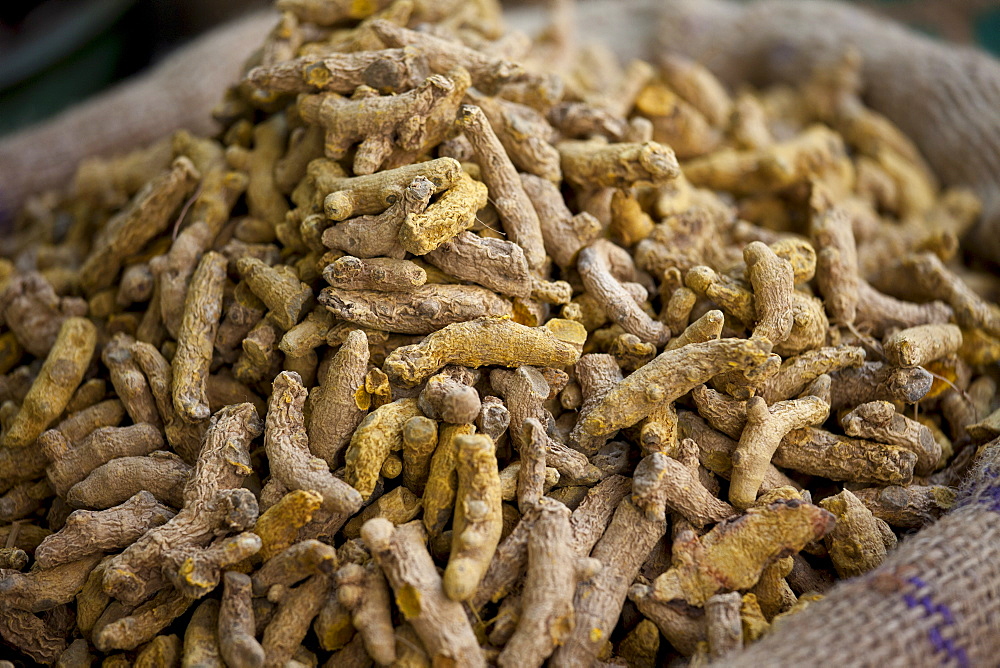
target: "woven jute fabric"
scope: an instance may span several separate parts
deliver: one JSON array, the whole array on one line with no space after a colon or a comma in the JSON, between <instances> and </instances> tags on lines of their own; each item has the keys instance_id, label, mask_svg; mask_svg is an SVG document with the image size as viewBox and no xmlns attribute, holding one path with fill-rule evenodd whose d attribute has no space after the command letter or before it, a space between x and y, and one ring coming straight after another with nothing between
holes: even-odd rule
<instances>
[{"instance_id":1,"label":"woven jute fabric","mask_svg":"<svg viewBox=\"0 0 1000 668\"><path fill-rule=\"evenodd\" d=\"M934 524L905 540L876 570L838 585L824 598L790 619L739 656L725 658L724 665L753 667L829 665L834 666L994 666L1000 664L1000 438L987 445L961 489L957 507Z\"/></svg>"},{"instance_id":2,"label":"woven jute fabric","mask_svg":"<svg viewBox=\"0 0 1000 668\"><path fill-rule=\"evenodd\" d=\"M977 49L938 42L856 7L818 0L759 0L744 5L721 0L665 0L657 36L659 50L679 52L697 59L733 87L747 81L759 84L802 81L819 65L836 61L850 45L857 49L863 58L864 101L896 123L917 144L944 183L969 186L984 200L984 219L974 231L967 247L984 257L1000 263L1000 61Z\"/></svg>"},{"instance_id":3,"label":"woven jute fabric","mask_svg":"<svg viewBox=\"0 0 1000 668\"><path fill-rule=\"evenodd\" d=\"M0 140L0 219L11 216L23 203L25 197L33 192L66 186L80 161L86 157L115 155L148 145L181 128L200 134L212 135L218 130L211 117L211 109L221 99L223 91L239 77L243 63L275 24L277 14L269 11L249 15L196 39L147 72L70 109L51 120Z\"/></svg>"}]
</instances>

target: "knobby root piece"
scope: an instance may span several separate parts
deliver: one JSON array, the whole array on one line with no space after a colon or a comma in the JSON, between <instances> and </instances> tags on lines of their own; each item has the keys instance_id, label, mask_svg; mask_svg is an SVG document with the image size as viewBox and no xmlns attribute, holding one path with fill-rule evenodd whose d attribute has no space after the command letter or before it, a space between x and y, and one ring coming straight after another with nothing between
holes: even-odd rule
<instances>
[{"instance_id":1,"label":"knobby root piece","mask_svg":"<svg viewBox=\"0 0 1000 668\"><path fill-rule=\"evenodd\" d=\"M695 526L699 528L734 515L736 511L728 504L715 497L702 483L699 477L698 445L690 439L684 439L681 444L678 459L664 456L645 460L658 465L648 474L657 476L657 483L662 485L668 509L681 515Z\"/></svg>"},{"instance_id":2,"label":"knobby root piece","mask_svg":"<svg viewBox=\"0 0 1000 668\"><path fill-rule=\"evenodd\" d=\"M1000 309L995 305L985 301L957 276L946 268L936 254L925 252L904 259L902 265L920 288L932 299L939 299L950 305L954 310L957 323L964 328L981 328L992 336L1000 336Z\"/></svg>"},{"instance_id":3,"label":"knobby root piece","mask_svg":"<svg viewBox=\"0 0 1000 668\"><path fill-rule=\"evenodd\" d=\"M928 475L936 469L942 453L941 447L927 427L896 412L895 407L890 402L878 401L862 404L840 419L846 435L855 437L871 439L879 442L903 447L917 455L917 460L914 472L918 475Z\"/></svg>"},{"instance_id":4,"label":"knobby root piece","mask_svg":"<svg viewBox=\"0 0 1000 668\"><path fill-rule=\"evenodd\" d=\"M425 79L429 73L426 60L417 48L400 48L343 53L331 53L321 58L306 56L252 69L245 75L245 80L258 88L285 93L303 93L323 91L351 94L358 86L365 85L376 89L383 93L399 92L413 88Z\"/></svg>"},{"instance_id":5,"label":"knobby root piece","mask_svg":"<svg viewBox=\"0 0 1000 668\"><path fill-rule=\"evenodd\" d=\"M108 652L115 650L130 650L151 639L187 610L193 604L194 600L173 589L164 589L152 599L134 610L95 630L93 638L94 645L99 651Z\"/></svg>"},{"instance_id":6,"label":"knobby root piece","mask_svg":"<svg viewBox=\"0 0 1000 668\"><path fill-rule=\"evenodd\" d=\"M345 457L345 480L359 493L362 499L368 499L374 491L384 462L391 452L403 449L403 428L408 420L421 415L417 398L404 398L380 407L368 415L360 424L352 436ZM351 513L358 509L354 508Z\"/></svg>"},{"instance_id":7,"label":"knobby root piece","mask_svg":"<svg viewBox=\"0 0 1000 668\"><path fill-rule=\"evenodd\" d=\"M476 285L432 284L421 286L410 291L389 293L372 290L346 290L330 287L322 289L319 301L338 318L369 328L407 334L432 334L449 325L490 316L508 316L512 314L512 304L492 291Z\"/></svg>"},{"instance_id":8,"label":"knobby root piece","mask_svg":"<svg viewBox=\"0 0 1000 668\"><path fill-rule=\"evenodd\" d=\"M476 160L479 165L485 183L505 229L511 240L521 246L529 266L535 272L541 272L545 261L545 248L538 216L521 183L520 177L482 110L474 105L463 105L460 109L457 123L471 143Z\"/></svg>"},{"instance_id":9,"label":"knobby root piece","mask_svg":"<svg viewBox=\"0 0 1000 668\"><path fill-rule=\"evenodd\" d=\"M396 603L405 620L412 625L432 661L474 667L486 666L481 649L461 604L448 598L444 592L441 579L425 546L425 534L419 522L413 522L395 528L388 520L373 518L362 527L362 539L394 590Z\"/></svg>"},{"instance_id":10,"label":"knobby root piece","mask_svg":"<svg viewBox=\"0 0 1000 668\"><path fill-rule=\"evenodd\" d=\"M97 553L114 551L128 546L151 528L162 525L174 516L173 511L157 502L156 498L150 492L140 491L123 504L103 511L78 510L70 514L62 529L46 538L35 551L35 558L40 568L49 568Z\"/></svg>"},{"instance_id":11,"label":"knobby root piece","mask_svg":"<svg viewBox=\"0 0 1000 668\"><path fill-rule=\"evenodd\" d=\"M939 485L926 486L922 485L909 485L905 487L898 486L876 487L861 489L853 492L858 498L878 518L893 526L905 529L920 528L935 520L954 506L957 492L952 488Z\"/></svg>"},{"instance_id":12,"label":"knobby root piece","mask_svg":"<svg viewBox=\"0 0 1000 668\"><path fill-rule=\"evenodd\" d=\"M399 244L408 252L420 256L430 253L452 239L461 232L473 226L477 212L486 206L488 199L488 188L482 182L474 180L466 173L462 171L451 186L432 204L427 206L425 210L408 213L402 220L398 234Z\"/></svg>"},{"instance_id":13,"label":"knobby root piece","mask_svg":"<svg viewBox=\"0 0 1000 668\"><path fill-rule=\"evenodd\" d=\"M349 538L357 538L360 534L360 527L367 521L376 517L380 517L391 520L394 525L399 525L413 520L422 510L422 500L404 486L400 486L378 497L374 502L353 518L344 526L343 531L344 535Z\"/></svg>"},{"instance_id":14,"label":"knobby root piece","mask_svg":"<svg viewBox=\"0 0 1000 668\"><path fill-rule=\"evenodd\" d=\"M14 571L6 571L0 574L0 603L5 607L5 615L8 609L18 609L33 613L49 610L71 601L84 586L91 571L102 558L102 554L90 554L69 562L42 569L35 569L25 573Z\"/></svg>"},{"instance_id":15,"label":"knobby root piece","mask_svg":"<svg viewBox=\"0 0 1000 668\"><path fill-rule=\"evenodd\" d=\"M865 362L865 352L863 348L851 346L837 346L818 348L784 360L778 372L765 381L759 389L760 395L770 404L797 396L812 382L823 374L829 374L844 368L858 367Z\"/></svg>"},{"instance_id":16,"label":"knobby root piece","mask_svg":"<svg viewBox=\"0 0 1000 668\"><path fill-rule=\"evenodd\" d=\"M956 353L962 344L962 332L958 326L950 324L928 324L899 331L886 338L883 343L884 354L891 364L901 367L913 367L924 366L943 357Z\"/></svg>"},{"instance_id":17,"label":"knobby root piece","mask_svg":"<svg viewBox=\"0 0 1000 668\"><path fill-rule=\"evenodd\" d=\"M343 344L327 365L318 388L313 389L310 404L311 409L307 426L310 451L316 456L326 461L331 468L339 464L339 456L366 413L356 406L355 393L363 383L369 359L368 339L363 330L355 329L349 333Z\"/></svg>"},{"instance_id":18,"label":"knobby root piece","mask_svg":"<svg viewBox=\"0 0 1000 668\"><path fill-rule=\"evenodd\" d=\"M500 483L493 441L487 436L479 434L456 437L455 442L458 452L457 476L458 485L451 554L443 579L445 592L452 600L465 601L472 597L488 567L499 542L502 526Z\"/></svg>"},{"instance_id":19,"label":"knobby root piece","mask_svg":"<svg viewBox=\"0 0 1000 668\"><path fill-rule=\"evenodd\" d=\"M314 457L310 452L303 411L307 390L302 386L300 378L293 372L282 372L275 379L266 419L265 436L265 446L272 474L289 490L314 490L323 496L323 509L328 512L354 514L362 505L362 495L347 483L335 477L324 460Z\"/></svg>"},{"instance_id":20,"label":"knobby root piece","mask_svg":"<svg viewBox=\"0 0 1000 668\"><path fill-rule=\"evenodd\" d=\"M108 369L112 384L117 395L134 423L149 423L159 428L162 424L155 400L145 377L131 351L131 347L136 341L126 334L119 332L105 345L101 358Z\"/></svg>"},{"instance_id":21,"label":"knobby root piece","mask_svg":"<svg viewBox=\"0 0 1000 668\"><path fill-rule=\"evenodd\" d=\"M210 370L214 342L222 310L223 289L226 278L226 259L220 253L208 252L202 258L193 274L184 306L184 315L178 335L177 350L172 361L173 399L175 410L180 417L189 422L205 421L211 414L207 393L207 380Z\"/></svg>"},{"instance_id":22,"label":"knobby root piece","mask_svg":"<svg viewBox=\"0 0 1000 668\"><path fill-rule=\"evenodd\" d=\"M573 550L571 541L572 531L569 510L561 504L547 503L540 509L527 542L528 569L517 628L496 660L500 666L540 666L575 628L574 596L578 583L590 577L601 568L601 563L595 559L579 557Z\"/></svg>"},{"instance_id":23,"label":"knobby root piece","mask_svg":"<svg viewBox=\"0 0 1000 668\"><path fill-rule=\"evenodd\" d=\"M326 266L323 272L324 279L332 286L343 289L364 290L370 289L388 291L407 291L422 285L427 281L426 272L413 262L388 258L377 258L365 260L350 256L345 256Z\"/></svg>"},{"instance_id":24,"label":"knobby root piece","mask_svg":"<svg viewBox=\"0 0 1000 668\"><path fill-rule=\"evenodd\" d=\"M220 576L219 567L260 550L260 539L252 534L241 534L235 538L247 537L247 544L238 543L232 547L237 549L203 550L217 535L251 528L257 518L257 498L249 491L238 487L251 470L248 447L251 440L261 433L261 424L252 405L248 403L226 407L214 416L192 476L185 487L184 506L177 515L164 525L150 530L124 551L110 560L104 576L104 589L124 603L138 604L163 586L167 578L186 595L197 598L214 588Z\"/></svg>"},{"instance_id":25,"label":"knobby root piece","mask_svg":"<svg viewBox=\"0 0 1000 668\"><path fill-rule=\"evenodd\" d=\"M330 594L331 578L324 574L317 574L309 578L306 582L285 592L270 622L265 629L261 644L265 653L265 667L274 668L286 665L302 642L308 632L310 625L319 612L324 602Z\"/></svg>"},{"instance_id":26,"label":"knobby root piece","mask_svg":"<svg viewBox=\"0 0 1000 668\"><path fill-rule=\"evenodd\" d=\"M580 251L577 267L586 289L600 304L611 319L628 332L637 336L644 341L660 346L666 343L670 337L670 331L664 324L650 318L636 301L628 293L612 272L610 254L621 249L607 240L599 240L590 246Z\"/></svg>"},{"instance_id":27,"label":"knobby root piece","mask_svg":"<svg viewBox=\"0 0 1000 668\"><path fill-rule=\"evenodd\" d=\"M404 423L402 432L403 440L403 482L404 486L417 494L421 494L426 484L430 470L432 457L438 442L438 427L436 421L423 416L416 416L411 418Z\"/></svg>"},{"instance_id":28,"label":"knobby root piece","mask_svg":"<svg viewBox=\"0 0 1000 668\"><path fill-rule=\"evenodd\" d=\"M244 257L238 261L237 268L241 276L251 290L268 308L276 323L284 330L291 329L306 312L312 297L312 289L296 277L269 266L256 258Z\"/></svg>"},{"instance_id":29,"label":"knobby root piece","mask_svg":"<svg viewBox=\"0 0 1000 668\"><path fill-rule=\"evenodd\" d=\"M354 220L359 233L363 227L378 230L387 225L395 225L390 238L398 239L398 228L408 214L422 212L432 195L455 185L464 173L459 162L451 158L440 158L433 160L350 178L344 177L342 170L336 179L325 179L323 183L317 182L317 191L329 193L321 201L324 213L330 220L343 221L353 216L372 216L385 213L384 218L364 220L360 218ZM329 247L341 247L327 238L329 232L324 232L324 243ZM351 233L347 235L358 243L364 243L363 235ZM343 249L359 256L369 256L351 248ZM317 160L310 164L310 173ZM336 226L328 229L340 229Z\"/></svg>"},{"instance_id":30,"label":"knobby root piece","mask_svg":"<svg viewBox=\"0 0 1000 668\"><path fill-rule=\"evenodd\" d=\"M594 660L605 643L609 640L626 598L628 589L655 544L666 532L664 484L654 473L645 474L641 462L635 477L632 495L621 502L604 534L589 555L604 567L587 582L582 583L577 589L574 601L575 627L562 646L556 650L551 660L552 666L572 666L585 665ZM657 453L644 461L664 456Z\"/></svg>"},{"instance_id":31,"label":"knobby root piece","mask_svg":"<svg viewBox=\"0 0 1000 668\"><path fill-rule=\"evenodd\" d=\"M88 319L73 317L65 320L54 343L12 422L3 437L3 445L8 448L22 448L32 443L63 411L81 381L94 353L97 337L96 328Z\"/></svg>"},{"instance_id":32,"label":"knobby root piece","mask_svg":"<svg viewBox=\"0 0 1000 668\"><path fill-rule=\"evenodd\" d=\"M386 358L383 368L390 378L409 386L415 385L445 366L451 364L473 368L490 365L512 367L527 365L542 367L560 367L575 364L587 332L577 323L557 319L551 320L543 327L528 327L504 318L479 318L475 320L448 325L429 335L419 344L399 347Z\"/></svg>"},{"instance_id":33,"label":"knobby root piece","mask_svg":"<svg viewBox=\"0 0 1000 668\"><path fill-rule=\"evenodd\" d=\"M602 229L600 222L591 214L584 212L574 215L567 207L557 186L544 178L522 173L520 175L522 186L538 215L545 250L558 266L564 269L574 266L578 252L599 237Z\"/></svg>"},{"instance_id":34,"label":"knobby root piece","mask_svg":"<svg viewBox=\"0 0 1000 668\"><path fill-rule=\"evenodd\" d=\"M620 367L612 356L603 354L588 354L581 357L575 367L575 375L581 386L583 401L576 424L570 434L569 442L571 446L588 455L596 453L611 436L599 436L588 433L584 428L586 418L599 406L606 395L624 379Z\"/></svg>"},{"instance_id":35,"label":"knobby root piece","mask_svg":"<svg viewBox=\"0 0 1000 668\"><path fill-rule=\"evenodd\" d=\"M732 653L742 649L744 640L740 612L742 605L742 596L737 592L713 595L705 602L706 624L706 633L709 645L709 654L712 660L719 660Z\"/></svg>"},{"instance_id":36,"label":"knobby root piece","mask_svg":"<svg viewBox=\"0 0 1000 668\"><path fill-rule=\"evenodd\" d=\"M843 579L863 574L880 565L885 558L887 551L896 546L896 538L885 522L873 516L872 512L850 490L845 490L840 493L822 500L819 505L836 516L836 524L831 532L825 538L834 567Z\"/></svg>"},{"instance_id":37,"label":"knobby root piece","mask_svg":"<svg viewBox=\"0 0 1000 668\"><path fill-rule=\"evenodd\" d=\"M781 441L787 433L793 430L822 423L829 416L829 404L818 397L808 396L803 398L776 403L769 407L762 397L752 397L746 404L746 424L741 434L739 444L732 457L733 467L729 495L730 503L739 508L747 508L754 502L764 477L766 465L771 460Z\"/></svg>"},{"instance_id":38,"label":"knobby root piece","mask_svg":"<svg viewBox=\"0 0 1000 668\"><path fill-rule=\"evenodd\" d=\"M791 334L793 323L793 314L791 308L794 283L791 263L779 257L763 242L753 242L744 247L743 256L747 266L746 275L754 290L754 303L757 319L753 332L754 337L762 337L775 344L783 343Z\"/></svg>"},{"instance_id":39,"label":"knobby root piece","mask_svg":"<svg viewBox=\"0 0 1000 668\"><path fill-rule=\"evenodd\" d=\"M455 367L455 375L446 371L431 377L421 391L418 400L420 410L429 418L452 424L472 424L483 408L478 392L471 386L479 378L477 373L462 373L461 367Z\"/></svg>"},{"instance_id":40,"label":"knobby root piece","mask_svg":"<svg viewBox=\"0 0 1000 668\"><path fill-rule=\"evenodd\" d=\"M722 591L747 589L757 582L766 565L782 554L799 551L808 543L824 536L833 529L836 520L832 514L814 505L794 499L778 501L762 507L750 508L744 515L721 523L700 538L691 530L682 531L673 542L673 566L654 581L652 594L655 600L664 603L683 601L690 605L703 606L711 596Z\"/></svg>"},{"instance_id":41,"label":"knobby root piece","mask_svg":"<svg viewBox=\"0 0 1000 668\"><path fill-rule=\"evenodd\" d=\"M598 188L628 188L640 182L662 184L678 178L681 173L676 157L670 148L656 142L634 143L606 143L592 140L584 141L563 141L557 145L561 158L561 165L565 180L578 189L587 190Z\"/></svg>"},{"instance_id":42,"label":"knobby root piece","mask_svg":"<svg viewBox=\"0 0 1000 668\"><path fill-rule=\"evenodd\" d=\"M866 362L860 366L845 368L830 374L832 382L831 389L831 410L835 411L845 407L851 407L877 400L900 401L907 403L916 403L930 390L934 377L923 368L898 368L879 362Z\"/></svg>"},{"instance_id":43,"label":"knobby root piece","mask_svg":"<svg viewBox=\"0 0 1000 668\"><path fill-rule=\"evenodd\" d=\"M227 665L236 668L262 668L265 660L265 652L255 637L255 625L252 595L251 579L248 575L234 571L227 571L223 578L224 588L218 615L218 637L221 657Z\"/></svg>"},{"instance_id":44,"label":"knobby root piece","mask_svg":"<svg viewBox=\"0 0 1000 668\"><path fill-rule=\"evenodd\" d=\"M423 524L432 536L440 535L449 519L451 519L458 487L458 438L475 434L475 427L471 425L446 425L439 430L438 444L431 460L430 469L423 497Z\"/></svg>"},{"instance_id":45,"label":"knobby root piece","mask_svg":"<svg viewBox=\"0 0 1000 668\"><path fill-rule=\"evenodd\" d=\"M80 270L80 282L84 292L91 295L109 286L113 283L124 260L137 253L151 240L164 231L172 220L171 216L195 188L201 176L191 161L183 156L175 160L171 168L150 181L131 201L126 207L105 224L95 239L90 253Z\"/></svg>"},{"instance_id":46,"label":"knobby root piece","mask_svg":"<svg viewBox=\"0 0 1000 668\"><path fill-rule=\"evenodd\" d=\"M392 620L391 597L388 584L380 569L373 561L365 566L349 563L336 573L337 597L341 605L351 613L352 622L362 639L369 655L380 665L390 665L396 660L395 639Z\"/></svg>"},{"instance_id":47,"label":"knobby root piece","mask_svg":"<svg viewBox=\"0 0 1000 668\"><path fill-rule=\"evenodd\" d=\"M663 353L611 389L587 416L580 419L582 432L594 436L610 434L620 429L631 426L650 414L657 405L673 401L703 382L723 371L734 368L749 369L763 362L767 355L766 344L754 340L722 339L688 346Z\"/></svg>"},{"instance_id":48,"label":"knobby root piece","mask_svg":"<svg viewBox=\"0 0 1000 668\"><path fill-rule=\"evenodd\" d=\"M516 482L516 495L519 509L524 513L539 502L545 492L546 474L546 454L547 436L541 423L536 418L527 418L523 424L523 432L519 451L518 474Z\"/></svg>"},{"instance_id":49,"label":"knobby root piece","mask_svg":"<svg viewBox=\"0 0 1000 668\"><path fill-rule=\"evenodd\" d=\"M688 325L677 337L673 338L667 343L666 350L674 350L693 343L701 343L720 339L726 320L721 310L710 310Z\"/></svg>"},{"instance_id":50,"label":"knobby root piece","mask_svg":"<svg viewBox=\"0 0 1000 668\"><path fill-rule=\"evenodd\" d=\"M126 427L106 427L95 430L74 447L70 447L68 440L57 430L49 430L40 439L40 445L51 462L46 472L49 480L58 495L65 497L71 487L82 481L95 469L118 457L130 457L147 455L163 447L164 443L160 431L151 424L139 424Z\"/></svg>"},{"instance_id":51,"label":"knobby root piece","mask_svg":"<svg viewBox=\"0 0 1000 668\"><path fill-rule=\"evenodd\" d=\"M212 665L219 665L222 659L218 629L219 623L220 602L214 599L207 599L200 604L191 617L185 631L183 653L183 665L193 666Z\"/></svg>"}]
</instances>

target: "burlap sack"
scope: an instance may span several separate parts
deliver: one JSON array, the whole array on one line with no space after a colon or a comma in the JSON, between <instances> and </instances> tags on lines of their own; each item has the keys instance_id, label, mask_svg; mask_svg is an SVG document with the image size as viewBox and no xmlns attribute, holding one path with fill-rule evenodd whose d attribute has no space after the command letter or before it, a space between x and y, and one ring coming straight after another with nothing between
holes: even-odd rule
<instances>
[{"instance_id":1,"label":"burlap sack","mask_svg":"<svg viewBox=\"0 0 1000 668\"><path fill-rule=\"evenodd\" d=\"M1000 438L986 446L977 464L962 487L956 509L900 545L878 569L836 586L829 594L736 657L729 656L721 664L733 666L881 666L994 666L1000 664Z\"/></svg>"},{"instance_id":2,"label":"burlap sack","mask_svg":"<svg viewBox=\"0 0 1000 668\"><path fill-rule=\"evenodd\" d=\"M1000 263L1000 61L976 49L938 42L852 6L819 0L760 0L742 5L724 0L665 0L657 34L658 50L680 52L701 61L728 84L794 82L806 79L817 64L831 62L840 57L848 46L855 46L863 57L864 98L871 107L887 116L915 141L943 183L971 186L984 202L983 218L966 246L986 258Z\"/></svg>"}]
</instances>

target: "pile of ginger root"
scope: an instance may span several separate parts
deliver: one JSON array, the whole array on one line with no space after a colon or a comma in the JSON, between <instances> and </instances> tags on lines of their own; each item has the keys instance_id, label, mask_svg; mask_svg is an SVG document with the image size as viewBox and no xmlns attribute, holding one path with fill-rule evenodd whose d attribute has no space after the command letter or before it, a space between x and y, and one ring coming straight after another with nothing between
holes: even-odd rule
<instances>
[{"instance_id":1,"label":"pile of ginger root","mask_svg":"<svg viewBox=\"0 0 1000 668\"><path fill-rule=\"evenodd\" d=\"M996 278L969 265L958 242L980 214L977 198L962 187L942 188L912 141L860 100L859 59L850 49L799 86L729 91L699 64L672 55L622 65L602 46L576 44L563 2L542 36L505 32L498 2L278 0L281 19L217 107L218 136L201 138L181 131L133 154L84 161L66 190L33 195L0 248L0 627L0 665L119 666L648 666L724 659L821 598L838 581L876 568L901 538L945 513L982 444L1000 435L997 392L1000 328Z\"/></svg>"}]
</instances>

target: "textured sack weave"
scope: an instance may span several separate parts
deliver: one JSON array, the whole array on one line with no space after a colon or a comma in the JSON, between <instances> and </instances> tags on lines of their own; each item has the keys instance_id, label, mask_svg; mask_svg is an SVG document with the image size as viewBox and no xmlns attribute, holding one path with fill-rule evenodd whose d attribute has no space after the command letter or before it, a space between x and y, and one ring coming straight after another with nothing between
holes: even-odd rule
<instances>
[{"instance_id":1,"label":"textured sack weave","mask_svg":"<svg viewBox=\"0 0 1000 668\"><path fill-rule=\"evenodd\" d=\"M967 248L1000 263L1000 62L981 51L933 41L891 22L845 4L815 0L759 0L744 6L721 0L667 0L663 6L663 20L657 34L660 50L676 51L696 58L733 87L747 81L763 84L777 81L794 82L806 79L817 64L832 62L842 56L846 47L854 45L863 57L864 98L869 105L895 122L919 147L944 183L970 186L984 200L983 218Z\"/></svg>"},{"instance_id":2,"label":"textured sack weave","mask_svg":"<svg viewBox=\"0 0 1000 668\"><path fill-rule=\"evenodd\" d=\"M736 657L727 657L724 664L738 666L803 666L821 664L836 666L990 666L1000 664L1000 438L989 443L963 486L955 509L899 546L878 569L834 587L826 597L785 622L781 627Z\"/></svg>"}]
</instances>

